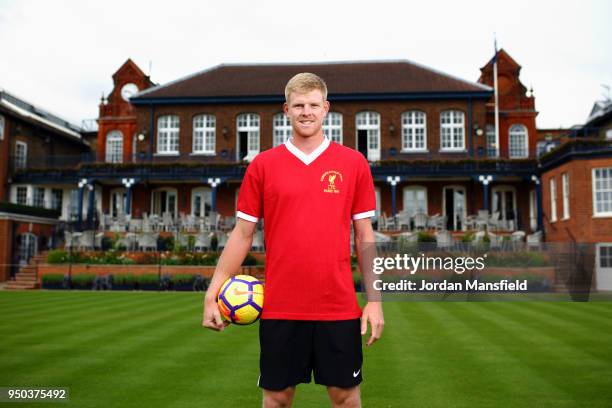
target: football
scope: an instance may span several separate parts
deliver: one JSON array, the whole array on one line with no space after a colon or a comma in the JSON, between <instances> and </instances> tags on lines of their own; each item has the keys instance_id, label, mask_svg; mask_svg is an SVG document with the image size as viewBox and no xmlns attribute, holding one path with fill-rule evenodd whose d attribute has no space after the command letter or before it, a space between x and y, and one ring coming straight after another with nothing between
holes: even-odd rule
<instances>
[{"instance_id":1,"label":"football","mask_svg":"<svg viewBox=\"0 0 612 408\"><path fill-rule=\"evenodd\" d=\"M237 275L226 280L220 289L218 297L218 303L221 314L225 319L235 324L244 325L250 324L258 320L262 312L264 297L264 290L263 283L254 277L246 275Z\"/></svg>"}]
</instances>

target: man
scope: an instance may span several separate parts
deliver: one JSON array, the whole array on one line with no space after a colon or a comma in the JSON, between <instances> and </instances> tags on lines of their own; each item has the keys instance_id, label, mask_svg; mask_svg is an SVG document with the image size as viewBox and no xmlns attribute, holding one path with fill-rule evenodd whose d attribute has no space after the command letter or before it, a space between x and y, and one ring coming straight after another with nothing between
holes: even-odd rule
<instances>
[{"instance_id":1,"label":"man","mask_svg":"<svg viewBox=\"0 0 612 408\"><path fill-rule=\"evenodd\" d=\"M251 245L257 221L263 217L266 246L266 271L264 305L260 323L260 377L258 384L263 390L263 408L290 407L297 383L309 383L313 371L316 384L326 385L333 407L361 407L359 385L362 379L361 365L362 361L361 336L365 334L370 323L372 333L366 345L371 345L380 337L384 323L381 302L370 299L362 311L357 304L350 265L350 228L353 221L356 248L359 254L375 241L370 219L375 213L375 193L369 165L359 152L330 141L323 136L322 124L330 106L324 81L314 74L302 73L293 77L286 85L284 111L292 125L293 137L284 144L259 154L248 167L240 191L237 207L237 223L221 255L205 299L203 326L221 331L228 323L222 321L216 301L217 294L223 282L237 272Z\"/></svg>"}]
</instances>

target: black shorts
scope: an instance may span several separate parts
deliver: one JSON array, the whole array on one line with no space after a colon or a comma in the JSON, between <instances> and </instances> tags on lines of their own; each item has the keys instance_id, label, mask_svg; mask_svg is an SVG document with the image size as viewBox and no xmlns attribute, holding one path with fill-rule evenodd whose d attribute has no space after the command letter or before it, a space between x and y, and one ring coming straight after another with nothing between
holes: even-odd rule
<instances>
[{"instance_id":1,"label":"black shorts","mask_svg":"<svg viewBox=\"0 0 612 408\"><path fill-rule=\"evenodd\" d=\"M333 321L311 321L266 319L260 321L259 331L260 339L260 377L257 385L264 389L277 391L302 383L311 383L311 372L314 372L315 384L348 388L358 385L362 380L362 347L360 329L360 319Z\"/></svg>"}]
</instances>

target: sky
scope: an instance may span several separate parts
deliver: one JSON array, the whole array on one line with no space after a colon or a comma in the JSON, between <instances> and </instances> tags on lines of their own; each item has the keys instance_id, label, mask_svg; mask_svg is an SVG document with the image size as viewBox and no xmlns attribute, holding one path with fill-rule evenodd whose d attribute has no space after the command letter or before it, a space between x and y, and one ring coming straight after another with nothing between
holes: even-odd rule
<instances>
[{"instance_id":1,"label":"sky","mask_svg":"<svg viewBox=\"0 0 612 408\"><path fill-rule=\"evenodd\" d=\"M595 101L607 95L603 85L612 86L612 1L418 1L284 1L135 1L60 1L0 0L0 87L78 125L83 120L96 118L101 95L112 91L112 74L130 57L154 82L162 84L221 63L319 62L332 61L406 59L470 81L477 81L481 68L493 56L495 36L499 48L504 48L522 67L520 79L525 86L533 88L538 112L537 123L538 128L559 128L584 123Z\"/></svg>"}]
</instances>

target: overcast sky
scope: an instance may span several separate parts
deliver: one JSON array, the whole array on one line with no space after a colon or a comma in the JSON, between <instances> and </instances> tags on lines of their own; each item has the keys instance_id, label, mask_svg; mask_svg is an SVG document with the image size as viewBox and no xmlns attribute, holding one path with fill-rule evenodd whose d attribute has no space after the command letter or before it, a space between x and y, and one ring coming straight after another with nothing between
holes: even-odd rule
<instances>
[{"instance_id":1,"label":"overcast sky","mask_svg":"<svg viewBox=\"0 0 612 408\"><path fill-rule=\"evenodd\" d=\"M521 80L528 87L533 86L538 112L537 125L541 128L570 126L584 122L595 100L604 98L603 84L612 85L612 2L608 1L388 1L384 0L358 1L192 1L54 1L0 0L0 87L77 124L82 120L96 118L101 94L112 90L112 74L129 56L141 67L157 83L164 83L220 63L239 62L305 62L382 59L408 59L467 80L477 81L482 66L493 56L493 34L497 35L498 46L504 48L522 67Z\"/></svg>"}]
</instances>

